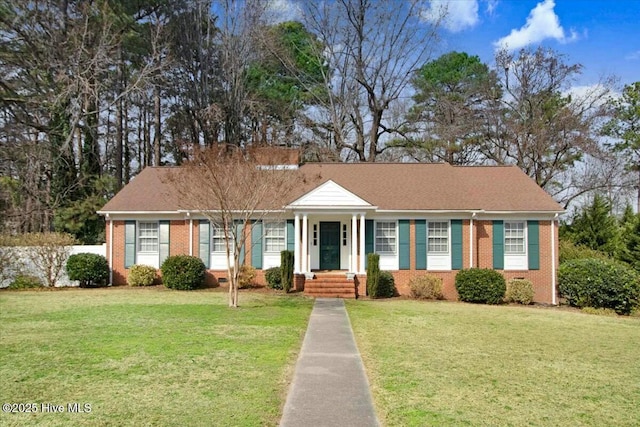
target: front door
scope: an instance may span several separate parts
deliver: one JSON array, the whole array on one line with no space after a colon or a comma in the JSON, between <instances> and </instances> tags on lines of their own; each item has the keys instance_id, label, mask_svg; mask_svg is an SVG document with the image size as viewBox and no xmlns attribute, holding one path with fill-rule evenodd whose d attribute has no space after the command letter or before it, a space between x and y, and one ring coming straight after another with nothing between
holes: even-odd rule
<instances>
[{"instance_id":1,"label":"front door","mask_svg":"<svg viewBox=\"0 0 640 427\"><path fill-rule=\"evenodd\" d=\"M340 270L340 222L320 222L320 259L319 266L321 270Z\"/></svg>"}]
</instances>

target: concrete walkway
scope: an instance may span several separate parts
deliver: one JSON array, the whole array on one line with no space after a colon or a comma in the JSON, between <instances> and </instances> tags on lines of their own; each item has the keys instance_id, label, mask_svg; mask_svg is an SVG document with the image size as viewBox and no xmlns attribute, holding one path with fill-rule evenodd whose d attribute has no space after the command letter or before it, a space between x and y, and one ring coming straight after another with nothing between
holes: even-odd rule
<instances>
[{"instance_id":1,"label":"concrete walkway","mask_svg":"<svg viewBox=\"0 0 640 427\"><path fill-rule=\"evenodd\" d=\"M379 425L372 402L369 386L359 352L356 346L351 327L342 299L328 298L317 298L312 312L299 357L296 364L293 381L288 393L280 426L285 427L316 426L359 426L366 427Z\"/></svg>"}]
</instances>

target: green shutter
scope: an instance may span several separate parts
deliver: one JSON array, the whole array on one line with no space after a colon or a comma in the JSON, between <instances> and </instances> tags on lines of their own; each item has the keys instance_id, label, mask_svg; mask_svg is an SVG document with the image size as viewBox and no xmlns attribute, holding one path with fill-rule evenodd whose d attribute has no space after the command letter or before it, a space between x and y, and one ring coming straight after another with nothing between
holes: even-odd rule
<instances>
[{"instance_id":1,"label":"green shutter","mask_svg":"<svg viewBox=\"0 0 640 427\"><path fill-rule=\"evenodd\" d=\"M365 269L367 265L367 255L370 253L374 253L374 220L365 220Z\"/></svg>"},{"instance_id":2,"label":"green shutter","mask_svg":"<svg viewBox=\"0 0 640 427\"><path fill-rule=\"evenodd\" d=\"M427 233L426 220L415 220L415 242L416 270L426 270L427 266Z\"/></svg>"},{"instance_id":3,"label":"green shutter","mask_svg":"<svg viewBox=\"0 0 640 427\"><path fill-rule=\"evenodd\" d=\"M242 220L233 220L236 228L235 238L243 242L240 248L240 252L239 263L240 265L244 265L245 259L245 241L243 236L244 230L244 225Z\"/></svg>"},{"instance_id":4,"label":"green shutter","mask_svg":"<svg viewBox=\"0 0 640 427\"><path fill-rule=\"evenodd\" d=\"M502 220L493 220L493 269L500 270L504 269L504 225Z\"/></svg>"},{"instance_id":5,"label":"green shutter","mask_svg":"<svg viewBox=\"0 0 640 427\"><path fill-rule=\"evenodd\" d=\"M125 248L124 267L129 268L135 264L136 260L136 221L125 221Z\"/></svg>"},{"instance_id":6,"label":"green shutter","mask_svg":"<svg viewBox=\"0 0 640 427\"><path fill-rule=\"evenodd\" d=\"M159 222L159 265L161 266L165 260L169 256L170 248L170 221L164 220Z\"/></svg>"},{"instance_id":7,"label":"green shutter","mask_svg":"<svg viewBox=\"0 0 640 427\"><path fill-rule=\"evenodd\" d=\"M527 222L528 238L528 266L529 270L539 270L540 266L539 234L539 225L538 221L532 220Z\"/></svg>"},{"instance_id":8,"label":"green shutter","mask_svg":"<svg viewBox=\"0 0 640 427\"><path fill-rule=\"evenodd\" d=\"M461 270L463 267L463 254L462 243L463 241L462 220L456 219L458 220L451 220L451 266L452 270Z\"/></svg>"},{"instance_id":9,"label":"green shutter","mask_svg":"<svg viewBox=\"0 0 640 427\"><path fill-rule=\"evenodd\" d=\"M399 220L398 225L399 259L399 270L406 270L410 269L410 227L409 220Z\"/></svg>"},{"instance_id":10,"label":"green shutter","mask_svg":"<svg viewBox=\"0 0 640 427\"><path fill-rule=\"evenodd\" d=\"M207 269L210 267L211 252L210 248L211 242L210 222L207 220L199 220L199 255L204 264Z\"/></svg>"},{"instance_id":11,"label":"green shutter","mask_svg":"<svg viewBox=\"0 0 640 427\"><path fill-rule=\"evenodd\" d=\"M251 242L252 246L251 251L251 263L254 268L258 269L262 269L263 255L262 247L263 229L261 221L257 221L253 223L251 230Z\"/></svg>"},{"instance_id":12,"label":"green shutter","mask_svg":"<svg viewBox=\"0 0 640 427\"><path fill-rule=\"evenodd\" d=\"M295 249L295 235L294 220L287 220L286 223L286 228L287 250L289 251L294 251Z\"/></svg>"}]
</instances>

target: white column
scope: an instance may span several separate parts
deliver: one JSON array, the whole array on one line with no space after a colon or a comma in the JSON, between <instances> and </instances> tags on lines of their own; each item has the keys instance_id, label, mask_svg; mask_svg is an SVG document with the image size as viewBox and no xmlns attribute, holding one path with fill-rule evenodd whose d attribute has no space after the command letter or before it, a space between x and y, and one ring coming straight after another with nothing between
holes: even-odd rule
<instances>
[{"instance_id":1,"label":"white column","mask_svg":"<svg viewBox=\"0 0 640 427\"><path fill-rule=\"evenodd\" d=\"M365 256L366 258L365 249L365 214L360 214L360 243L359 247L360 255L360 264L359 273L365 273Z\"/></svg>"},{"instance_id":2,"label":"white column","mask_svg":"<svg viewBox=\"0 0 640 427\"><path fill-rule=\"evenodd\" d=\"M308 215L303 213L302 232L302 263L301 267L303 273L309 273L308 264Z\"/></svg>"},{"instance_id":3,"label":"white column","mask_svg":"<svg viewBox=\"0 0 640 427\"><path fill-rule=\"evenodd\" d=\"M475 213L472 213L469 224L469 268L473 268L473 232L474 220Z\"/></svg>"},{"instance_id":4,"label":"white column","mask_svg":"<svg viewBox=\"0 0 640 427\"><path fill-rule=\"evenodd\" d=\"M109 285L112 286L113 284L113 256L114 250L113 248L114 244L113 240L114 230L113 218L110 218L108 213L107 217L109 221L109 255L108 253L109 260L108 265L109 263Z\"/></svg>"},{"instance_id":5,"label":"white column","mask_svg":"<svg viewBox=\"0 0 640 427\"><path fill-rule=\"evenodd\" d=\"M354 273L358 272L357 253L357 246L358 242L357 237L357 215L353 213L351 224L351 255L350 272Z\"/></svg>"},{"instance_id":6,"label":"white column","mask_svg":"<svg viewBox=\"0 0 640 427\"><path fill-rule=\"evenodd\" d=\"M296 212L294 222L294 273L299 274L301 271L301 262L300 239L300 216Z\"/></svg>"},{"instance_id":7,"label":"white column","mask_svg":"<svg viewBox=\"0 0 640 427\"><path fill-rule=\"evenodd\" d=\"M551 268L552 300L552 304L557 305L556 271L555 234L555 230L556 218L559 216L556 213L554 217L550 222L551 228L550 232L551 244Z\"/></svg>"}]
</instances>

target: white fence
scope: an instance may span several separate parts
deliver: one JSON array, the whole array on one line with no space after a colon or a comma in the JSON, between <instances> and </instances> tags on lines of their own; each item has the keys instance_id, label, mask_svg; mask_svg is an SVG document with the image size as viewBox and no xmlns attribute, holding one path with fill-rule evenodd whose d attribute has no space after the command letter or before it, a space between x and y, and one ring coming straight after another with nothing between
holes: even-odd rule
<instances>
[{"instance_id":1,"label":"white fence","mask_svg":"<svg viewBox=\"0 0 640 427\"><path fill-rule=\"evenodd\" d=\"M16 275L21 274L28 274L39 278L42 282L46 284L46 280L42 272L37 269L32 263L28 254L30 247L3 247L2 250L8 251L14 260L9 267L0 278L0 288L8 286L14 280ZM70 247L69 255L81 253L91 253L106 256L106 244L100 245L77 245ZM56 284L57 287L70 286L79 286L79 282L70 280L67 275L64 267L61 274Z\"/></svg>"}]
</instances>

